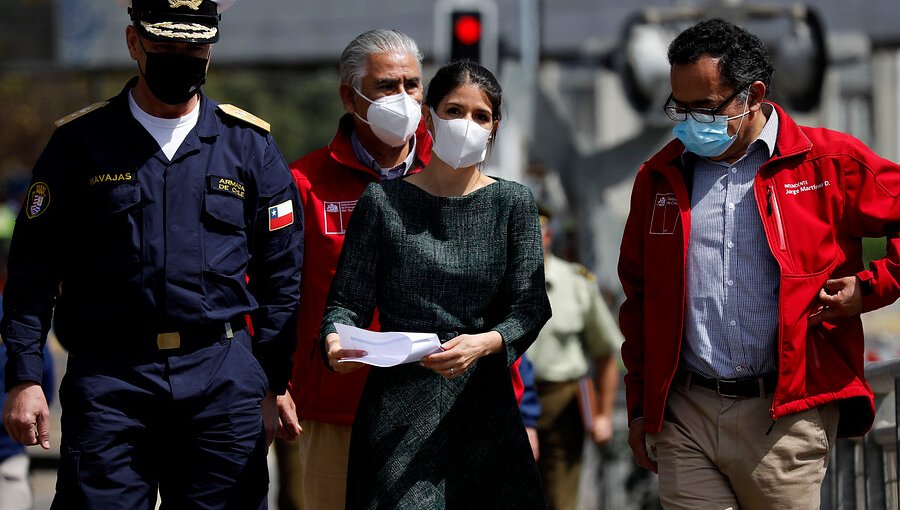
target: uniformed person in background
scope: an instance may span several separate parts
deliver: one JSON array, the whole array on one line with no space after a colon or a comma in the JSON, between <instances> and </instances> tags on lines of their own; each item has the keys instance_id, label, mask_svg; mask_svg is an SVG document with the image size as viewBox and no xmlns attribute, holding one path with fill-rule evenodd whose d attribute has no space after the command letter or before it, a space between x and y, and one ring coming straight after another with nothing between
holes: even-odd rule
<instances>
[{"instance_id":1,"label":"uniformed person in background","mask_svg":"<svg viewBox=\"0 0 900 510\"><path fill-rule=\"evenodd\" d=\"M31 184L13 236L0 332L9 352L5 383L10 392L2 416L11 437L25 444L49 447L48 409L41 387L42 348L53 316L56 335L69 352L68 367L59 393L63 410L60 466L53 509L110 508L153 508L159 490L164 508L265 508L268 483L265 449L279 418L275 396L284 393L290 376L302 258L302 230L298 196L286 164L263 121L232 106L217 104L202 93L212 44L217 41L219 16L234 0L133 0L125 41L139 71L118 96L64 118L34 167ZM300 432L287 397L281 423L293 437ZM245 317L252 319L252 339Z\"/></svg>"},{"instance_id":2,"label":"uniformed person in background","mask_svg":"<svg viewBox=\"0 0 900 510\"><path fill-rule=\"evenodd\" d=\"M572 510L576 508L585 434L598 444L607 443L612 437L612 421L614 399L620 376L615 352L622 343L622 336L614 319L599 294L595 277L579 264L570 263L552 254L552 231L549 211L541 207L541 224L547 294L554 313L526 353L534 367L535 380L541 411L537 424L539 450L538 465L550 510ZM594 378L589 377L593 368Z\"/></svg>"}]
</instances>

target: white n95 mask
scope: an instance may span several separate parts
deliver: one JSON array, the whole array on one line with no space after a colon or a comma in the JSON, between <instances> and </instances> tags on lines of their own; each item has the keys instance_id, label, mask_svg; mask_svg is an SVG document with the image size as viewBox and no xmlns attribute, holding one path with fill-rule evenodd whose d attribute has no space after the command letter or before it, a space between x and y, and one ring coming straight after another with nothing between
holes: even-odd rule
<instances>
[{"instance_id":1,"label":"white n95 mask","mask_svg":"<svg viewBox=\"0 0 900 510\"><path fill-rule=\"evenodd\" d=\"M434 126L433 139L434 137L433 150L438 158L451 167L456 169L471 166L484 161L487 151L487 144L491 134L491 130L486 129L474 122L466 119L454 119L446 120L441 118L431 109L431 116Z\"/></svg>"},{"instance_id":2,"label":"white n95 mask","mask_svg":"<svg viewBox=\"0 0 900 510\"><path fill-rule=\"evenodd\" d=\"M392 147L399 147L408 142L415 132L421 119L421 105L413 98L404 92L379 98L373 101L361 93L357 88L353 90L362 98L371 103L367 111L367 120L354 113L361 121L369 125L378 139Z\"/></svg>"}]
</instances>

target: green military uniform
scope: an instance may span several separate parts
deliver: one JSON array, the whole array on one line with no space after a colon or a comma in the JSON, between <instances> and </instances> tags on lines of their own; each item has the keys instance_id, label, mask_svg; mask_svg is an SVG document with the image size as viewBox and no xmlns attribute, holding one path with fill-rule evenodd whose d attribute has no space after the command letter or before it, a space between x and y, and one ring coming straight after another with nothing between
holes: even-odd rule
<instances>
[{"instance_id":1,"label":"green military uniform","mask_svg":"<svg viewBox=\"0 0 900 510\"><path fill-rule=\"evenodd\" d=\"M607 355L621 344L622 336L614 319L598 293L593 276L580 265L571 263L551 255L545 266L546 289L554 313L526 354L534 364L536 384L542 410L538 425L540 456L538 461L550 508L556 510L575 509L585 431L577 403L578 381L589 373L589 367L594 359Z\"/></svg>"}]
</instances>

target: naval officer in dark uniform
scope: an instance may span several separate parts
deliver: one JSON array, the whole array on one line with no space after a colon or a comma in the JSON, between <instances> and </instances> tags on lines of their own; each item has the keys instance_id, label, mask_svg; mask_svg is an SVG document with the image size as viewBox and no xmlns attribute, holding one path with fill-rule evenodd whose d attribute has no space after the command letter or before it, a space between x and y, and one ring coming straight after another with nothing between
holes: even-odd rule
<instances>
[{"instance_id":1,"label":"naval officer in dark uniform","mask_svg":"<svg viewBox=\"0 0 900 510\"><path fill-rule=\"evenodd\" d=\"M13 438L25 444L49 447L48 409L41 388L42 350L52 318L56 334L70 355L61 388L62 422L61 457L54 509L109 508L153 508L159 490L164 508L264 508L268 482L264 451L279 418L276 396L284 394L290 374L302 257L302 211L290 174L265 122L235 107L214 102L202 93L212 43L217 42L220 12L234 0L134 0L129 10L133 24L126 29L127 47L140 72L117 96L64 118L34 167L32 182L13 235L0 331L9 353L5 382L9 392L2 419ZM280 415L290 437L300 432L288 408Z\"/></svg>"}]
</instances>

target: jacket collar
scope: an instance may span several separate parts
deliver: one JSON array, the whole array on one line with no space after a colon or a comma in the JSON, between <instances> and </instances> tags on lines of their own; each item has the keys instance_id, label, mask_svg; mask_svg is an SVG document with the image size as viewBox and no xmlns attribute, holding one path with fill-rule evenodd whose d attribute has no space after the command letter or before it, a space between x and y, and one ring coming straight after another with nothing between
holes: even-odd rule
<instances>
[{"instance_id":1,"label":"jacket collar","mask_svg":"<svg viewBox=\"0 0 900 510\"><path fill-rule=\"evenodd\" d=\"M341 165L376 176L380 181L381 175L361 163L356 156L352 146L351 135L355 127L351 114L345 114L340 119L338 128L328 147L331 158ZM430 160L433 141L430 134L425 127L423 118L416 131L415 158L407 174L416 172L425 166Z\"/></svg>"},{"instance_id":2,"label":"jacket collar","mask_svg":"<svg viewBox=\"0 0 900 510\"><path fill-rule=\"evenodd\" d=\"M803 129L776 103L770 102L779 116L779 130L777 140L775 158L780 158L793 156L809 152L812 148L812 143L803 131Z\"/></svg>"}]
</instances>

